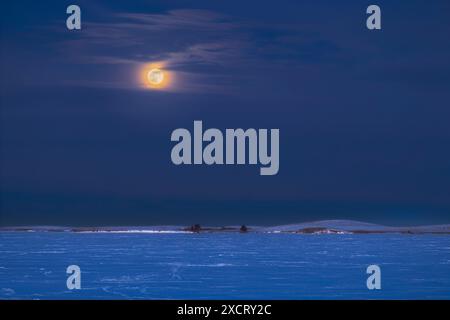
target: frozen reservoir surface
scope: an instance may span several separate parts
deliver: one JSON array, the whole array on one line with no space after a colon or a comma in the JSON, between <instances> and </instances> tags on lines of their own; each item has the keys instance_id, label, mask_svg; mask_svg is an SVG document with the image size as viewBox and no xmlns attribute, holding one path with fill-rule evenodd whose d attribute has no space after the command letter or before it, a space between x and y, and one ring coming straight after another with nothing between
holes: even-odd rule
<instances>
[{"instance_id":1,"label":"frozen reservoir surface","mask_svg":"<svg viewBox=\"0 0 450 320\"><path fill-rule=\"evenodd\" d=\"M450 299L450 236L435 234L337 234L241 233L109 232L78 233L74 232L0 232L0 299L318 299L429 299L433 298ZM67 276L66 269L69 265L78 265L81 269L81 290L68 290L66 284ZM381 290L368 290L366 269L371 263L381 267Z\"/></svg>"}]
</instances>

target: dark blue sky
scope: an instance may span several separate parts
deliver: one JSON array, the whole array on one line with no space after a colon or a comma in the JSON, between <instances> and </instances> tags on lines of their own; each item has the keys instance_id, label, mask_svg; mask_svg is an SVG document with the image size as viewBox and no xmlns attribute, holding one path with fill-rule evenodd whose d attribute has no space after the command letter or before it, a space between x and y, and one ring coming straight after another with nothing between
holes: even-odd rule
<instances>
[{"instance_id":1,"label":"dark blue sky","mask_svg":"<svg viewBox=\"0 0 450 320\"><path fill-rule=\"evenodd\" d=\"M71 32L65 28L66 8L72 1L18 1L1 4L1 111L0 144L1 198L0 225L141 225L164 224L278 224L311 220L342 218L394 224L450 223L450 17L449 1L375 1L382 8L382 31L368 31L365 26L367 1L230 1L75 1L82 9L82 31ZM259 166L174 166L170 159L170 134L176 127L192 128L193 120L202 120L205 127L226 128L280 128L280 170L277 176L259 176ZM136 71L141 64L165 60L168 69L178 76L176 86L167 91L142 90L136 83Z\"/></svg>"}]
</instances>

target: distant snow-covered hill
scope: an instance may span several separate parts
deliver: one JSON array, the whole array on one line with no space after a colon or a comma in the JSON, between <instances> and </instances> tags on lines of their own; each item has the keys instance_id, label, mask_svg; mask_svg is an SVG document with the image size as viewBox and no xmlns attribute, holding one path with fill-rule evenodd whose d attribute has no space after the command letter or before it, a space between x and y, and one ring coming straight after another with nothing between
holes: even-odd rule
<instances>
[{"instance_id":1,"label":"distant snow-covered hill","mask_svg":"<svg viewBox=\"0 0 450 320\"><path fill-rule=\"evenodd\" d=\"M51 226L31 226L9 227L0 227L0 231L33 232L95 232L136 233L177 233L181 232L185 233L195 232L209 233L224 232L241 232L282 233L344 234L391 233L403 233L418 234L427 233L450 234L450 224L422 226L400 227L387 226L359 221L347 220L322 220L317 221L267 227L259 226L246 226L243 232L240 226L209 227L196 225L196 227L176 226L121 226L99 227L73 227Z\"/></svg>"}]
</instances>

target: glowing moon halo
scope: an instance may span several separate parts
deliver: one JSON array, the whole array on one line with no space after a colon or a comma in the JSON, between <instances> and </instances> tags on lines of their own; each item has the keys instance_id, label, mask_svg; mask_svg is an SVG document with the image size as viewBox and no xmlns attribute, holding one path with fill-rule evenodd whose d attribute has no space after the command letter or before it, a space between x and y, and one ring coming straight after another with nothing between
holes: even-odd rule
<instances>
[{"instance_id":1,"label":"glowing moon halo","mask_svg":"<svg viewBox=\"0 0 450 320\"><path fill-rule=\"evenodd\" d=\"M138 69L137 68L139 85L141 88L153 90L160 90L165 91L173 89L174 81L175 76L173 72L166 68L166 65L162 62L153 62L140 65Z\"/></svg>"},{"instance_id":2,"label":"glowing moon halo","mask_svg":"<svg viewBox=\"0 0 450 320\"><path fill-rule=\"evenodd\" d=\"M148 71L147 78L150 83L150 84L157 85L161 85L164 80L164 75L163 71L157 68L155 68Z\"/></svg>"}]
</instances>

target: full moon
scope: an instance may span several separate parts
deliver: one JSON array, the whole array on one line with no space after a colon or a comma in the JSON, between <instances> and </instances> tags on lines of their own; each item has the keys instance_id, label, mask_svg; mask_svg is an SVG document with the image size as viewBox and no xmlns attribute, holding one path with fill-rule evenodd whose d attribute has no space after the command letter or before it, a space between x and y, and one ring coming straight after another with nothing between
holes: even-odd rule
<instances>
[{"instance_id":1,"label":"full moon","mask_svg":"<svg viewBox=\"0 0 450 320\"><path fill-rule=\"evenodd\" d=\"M158 85L162 83L164 79L164 73L159 69L152 69L148 72L147 77L149 82L154 85Z\"/></svg>"},{"instance_id":2,"label":"full moon","mask_svg":"<svg viewBox=\"0 0 450 320\"><path fill-rule=\"evenodd\" d=\"M174 82L175 76L174 72L170 70L164 62L148 62L150 63L143 64L139 66L139 69L136 69L136 73L138 82L137 84L142 88L152 90L162 90L164 91L173 89Z\"/></svg>"}]
</instances>

